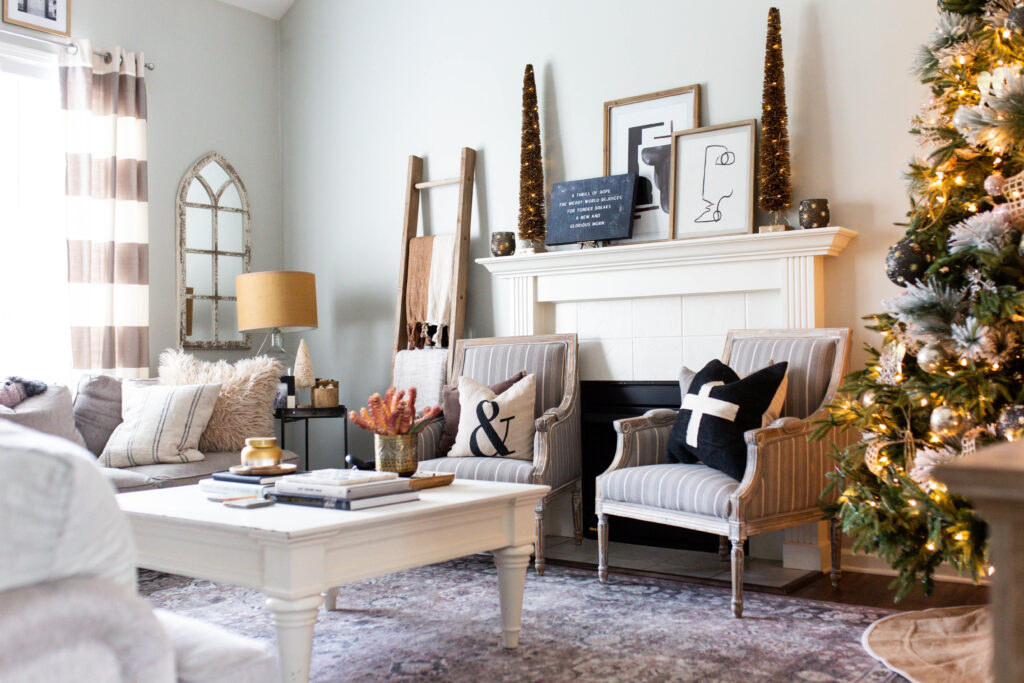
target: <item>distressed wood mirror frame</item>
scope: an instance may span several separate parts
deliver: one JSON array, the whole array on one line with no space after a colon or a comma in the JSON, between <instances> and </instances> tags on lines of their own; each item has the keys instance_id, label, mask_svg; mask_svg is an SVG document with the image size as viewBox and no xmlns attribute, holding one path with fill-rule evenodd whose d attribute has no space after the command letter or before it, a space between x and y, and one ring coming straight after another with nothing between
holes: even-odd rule
<instances>
[{"instance_id":1,"label":"distressed wood mirror frame","mask_svg":"<svg viewBox=\"0 0 1024 683\"><path fill-rule=\"evenodd\" d=\"M249 350L252 344L251 335L237 332L237 304L234 275L250 272L251 245L250 208L246 188L232 165L217 152L210 152L197 160L190 166L179 184L176 204L177 250L177 294L179 345L187 349L224 349Z\"/></svg>"}]
</instances>

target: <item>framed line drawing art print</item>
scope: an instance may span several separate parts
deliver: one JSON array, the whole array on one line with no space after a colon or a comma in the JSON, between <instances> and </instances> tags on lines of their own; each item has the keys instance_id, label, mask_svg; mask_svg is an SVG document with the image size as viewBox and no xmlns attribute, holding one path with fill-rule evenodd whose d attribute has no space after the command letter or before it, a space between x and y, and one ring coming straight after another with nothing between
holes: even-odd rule
<instances>
[{"instance_id":1,"label":"framed line drawing art print","mask_svg":"<svg viewBox=\"0 0 1024 683\"><path fill-rule=\"evenodd\" d=\"M756 119L673 133L671 148L672 163L670 220L673 239L749 233L753 231L755 191L754 182L756 155Z\"/></svg>"},{"instance_id":2,"label":"framed line drawing art print","mask_svg":"<svg viewBox=\"0 0 1024 683\"><path fill-rule=\"evenodd\" d=\"M9 23L56 35L65 36L70 36L70 0L0 0L3 4L3 21Z\"/></svg>"},{"instance_id":3,"label":"framed line drawing art print","mask_svg":"<svg viewBox=\"0 0 1024 683\"><path fill-rule=\"evenodd\" d=\"M700 85L696 84L678 88L604 102L604 175L637 174L638 179L632 237L622 242L642 242L671 239L670 206L671 143L674 132L693 129L700 125Z\"/></svg>"}]
</instances>

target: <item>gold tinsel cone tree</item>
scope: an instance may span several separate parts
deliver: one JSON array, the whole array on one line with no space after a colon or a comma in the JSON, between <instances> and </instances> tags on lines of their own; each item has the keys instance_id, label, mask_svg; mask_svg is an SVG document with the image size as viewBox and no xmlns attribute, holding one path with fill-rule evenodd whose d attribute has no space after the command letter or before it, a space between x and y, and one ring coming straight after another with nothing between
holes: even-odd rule
<instances>
[{"instance_id":1,"label":"gold tinsel cone tree","mask_svg":"<svg viewBox=\"0 0 1024 683\"><path fill-rule=\"evenodd\" d=\"M518 234L520 239L533 245L543 245L545 237L544 185L541 151L541 142L536 88L533 67L528 64L525 69L523 88L522 129L520 181L520 200Z\"/></svg>"},{"instance_id":2,"label":"gold tinsel cone tree","mask_svg":"<svg viewBox=\"0 0 1024 683\"><path fill-rule=\"evenodd\" d=\"M759 187L759 205L762 210L773 213L778 224L780 212L790 207L792 199L787 111L786 105L780 12L774 7L769 10L767 33L762 105Z\"/></svg>"}]
</instances>

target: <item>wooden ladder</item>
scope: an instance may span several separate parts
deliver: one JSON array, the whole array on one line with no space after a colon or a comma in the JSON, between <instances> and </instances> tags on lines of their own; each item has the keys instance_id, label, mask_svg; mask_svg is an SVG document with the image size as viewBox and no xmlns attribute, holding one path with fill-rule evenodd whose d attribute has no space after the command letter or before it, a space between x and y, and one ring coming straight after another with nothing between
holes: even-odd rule
<instances>
[{"instance_id":1,"label":"wooden ladder","mask_svg":"<svg viewBox=\"0 0 1024 683\"><path fill-rule=\"evenodd\" d=\"M459 176L435 181L423 181L423 158L411 155L409 159L398 287L398 305L396 315L396 332L393 353L393 365L395 356L408 345L406 310L406 285L408 273L409 243L418 234L420 196L421 191L448 185L459 185L459 192L451 299L452 303L448 331L448 344L447 375L450 382L453 365L455 341L463 336L466 304L466 280L468 272L469 241L476 150L466 147L461 150L461 166Z\"/></svg>"}]
</instances>

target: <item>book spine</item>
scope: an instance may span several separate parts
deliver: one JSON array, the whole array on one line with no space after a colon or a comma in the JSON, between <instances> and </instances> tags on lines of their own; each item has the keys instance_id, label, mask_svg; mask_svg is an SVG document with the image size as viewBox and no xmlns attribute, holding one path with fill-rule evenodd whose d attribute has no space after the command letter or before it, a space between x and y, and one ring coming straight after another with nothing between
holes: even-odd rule
<instances>
[{"instance_id":1,"label":"book spine","mask_svg":"<svg viewBox=\"0 0 1024 683\"><path fill-rule=\"evenodd\" d=\"M349 501L330 497L303 495L293 495L271 492L266 495L269 499L286 504L293 504L311 507L348 510Z\"/></svg>"},{"instance_id":2,"label":"book spine","mask_svg":"<svg viewBox=\"0 0 1024 683\"><path fill-rule=\"evenodd\" d=\"M238 475L231 473L215 473L211 475L213 480L218 481L261 485L266 483L261 477L252 475Z\"/></svg>"},{"instance_id":3,"label":"book spine","mask_svg":"<svg viewBox=\"0 0 1024 683\"><path fill-rule=\"evenodd\" d=\"M249 495L262 495L273 487L257 484L249 484L214 480L210 479L201 481L197 484L203 493L222 495L228 494Z\"/></svg>"}]
</instances>

